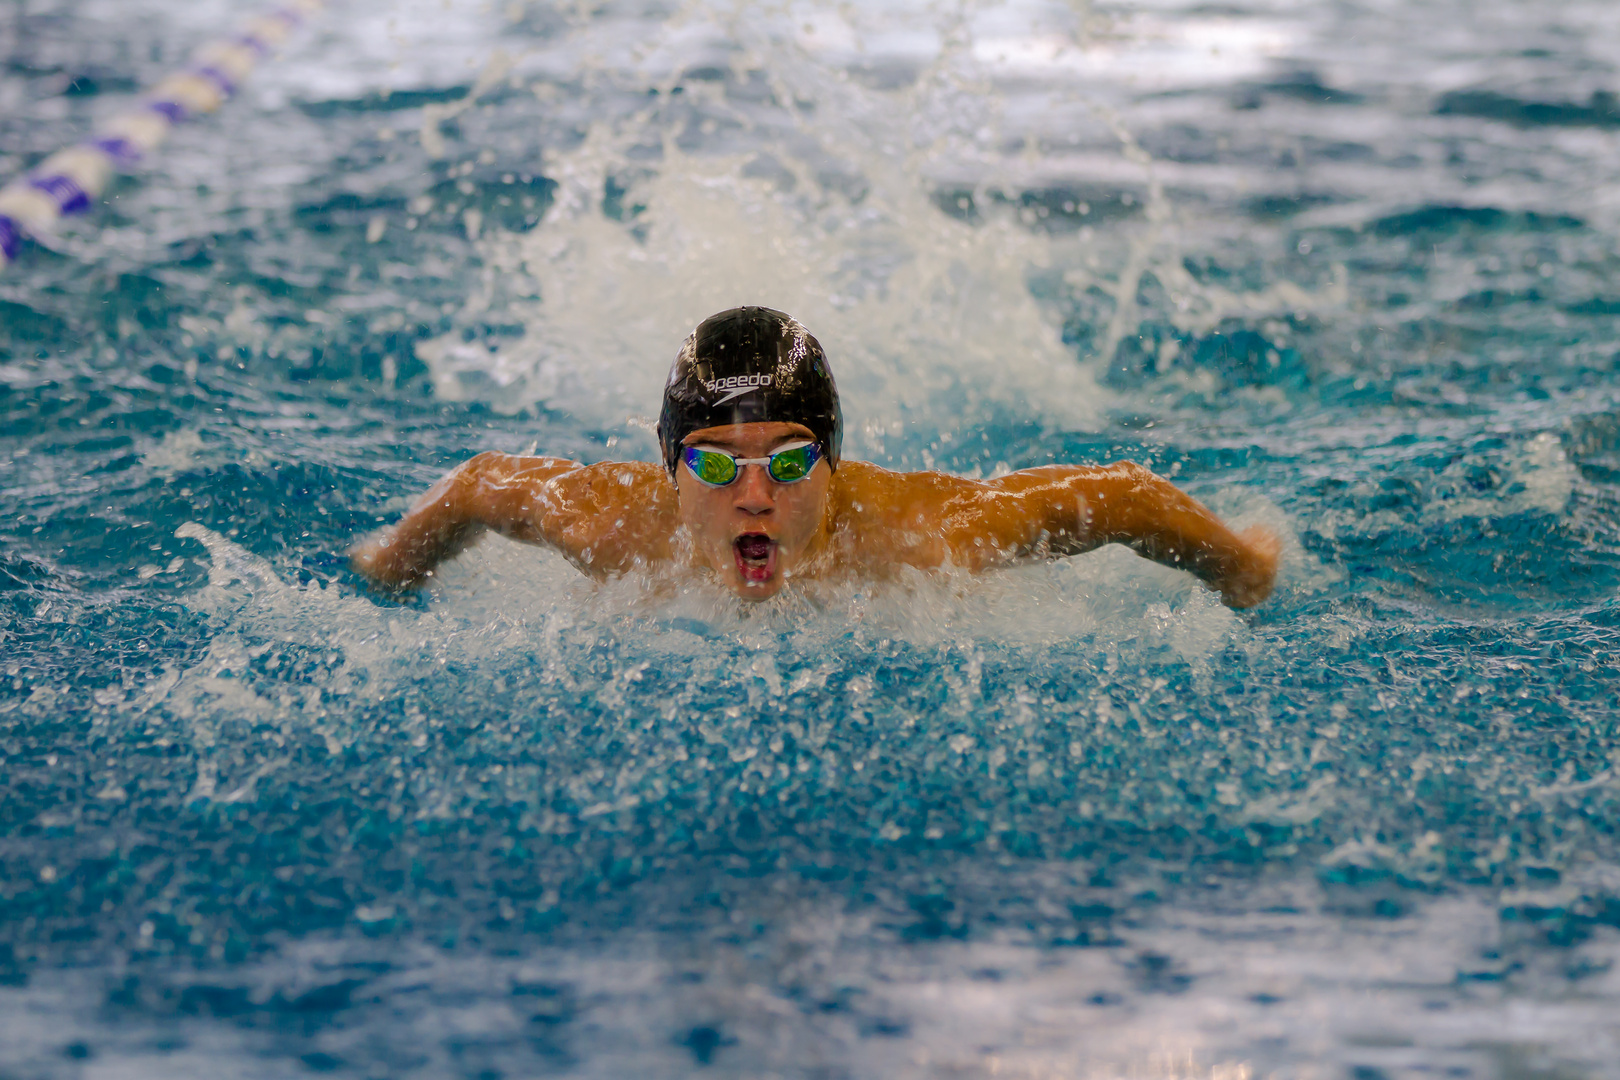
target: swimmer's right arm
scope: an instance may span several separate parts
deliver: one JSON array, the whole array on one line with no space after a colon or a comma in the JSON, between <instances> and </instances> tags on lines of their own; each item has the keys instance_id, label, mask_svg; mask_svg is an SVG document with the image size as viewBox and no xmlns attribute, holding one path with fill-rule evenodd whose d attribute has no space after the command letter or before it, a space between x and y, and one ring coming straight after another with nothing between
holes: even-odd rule
<instances>
[{"instance_id":1,"label":"swimmer's right arm","mask_svg":"<svg viewBox=\"0 0 1620 1080\"><path fill-rule=\"evenodd\" d=\"M548 482L582 467L579 463L551 457L524 457L487 451L463 463L440 480L394 525L360 541L349 550L350 566L375 584L388 589L408 589L420 584L440 563L460 553L488 529L528 543L545 543L548 539L542 494Z\"/></svg>"}]
</instances>

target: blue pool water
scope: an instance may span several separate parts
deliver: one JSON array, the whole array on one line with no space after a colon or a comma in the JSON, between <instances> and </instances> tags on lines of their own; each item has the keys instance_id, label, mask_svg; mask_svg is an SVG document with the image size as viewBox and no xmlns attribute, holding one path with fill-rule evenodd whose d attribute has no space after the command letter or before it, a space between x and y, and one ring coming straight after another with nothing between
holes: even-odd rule
<instances>
[{"instance_id":1,"label":"blue pool water","mask_svg":"<svg viewBox=\"0 0 1620 1080\"><path fill-rule=\"evenodd\" d=\"M393 0L336 4L220 114L187 127L98 213L28 251L0 280L0 1077L542 1076L1555 1078L1620 1075L1620 524L1619 8L1486 2L764 5ZM553 556L490 540L403 602L361 589L340 554L461 458L484 449L647 459L661 374L696 319L742 301L792 310L820 336L845 390L849 454L980 475L1052 461L1142 460L1240 523L1268 523L1286 538L1279 595L1254 613L1232 614L1187 578L1116 549L976 580L924 577L743 609L717 592L651 599L634 581L593 587ZM27 0L0 14L0 173L9 176L82 133L243 14L221 0Z\"/></svg>"}]
</instances>

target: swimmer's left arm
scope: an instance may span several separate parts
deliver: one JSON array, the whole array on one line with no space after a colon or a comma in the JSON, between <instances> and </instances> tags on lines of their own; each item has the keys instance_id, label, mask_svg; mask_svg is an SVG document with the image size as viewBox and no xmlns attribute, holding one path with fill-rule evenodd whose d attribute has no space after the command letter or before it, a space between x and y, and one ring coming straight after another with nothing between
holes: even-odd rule
<instances>
[{"instance_id":1,"label":"swimmer's left arm","mask_svg":"<svg viewBox=\"0 0 1620 1080\"><path fill-rule=\"evenodd\" d=\"M1202 504L1146 468L1127 462L1101 467L1049 466L1025 470L981 484L968 529L957 529L951 543L957 561L971 565L988 561L1077 554L1108 543L1121 543L1158 562L1191 572L1214 587L1230 606L1244 609L1264 601L1273 589L1280 548L1277 538L1262 526L1235 533Z\"/></svg>"}]
</instances>

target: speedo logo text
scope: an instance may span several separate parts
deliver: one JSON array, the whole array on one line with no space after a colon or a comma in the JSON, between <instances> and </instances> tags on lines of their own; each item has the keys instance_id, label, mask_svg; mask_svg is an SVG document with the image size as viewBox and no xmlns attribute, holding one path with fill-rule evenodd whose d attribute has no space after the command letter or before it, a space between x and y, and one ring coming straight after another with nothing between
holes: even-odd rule
<instances>
[{"instance_id":1,"label":"speedo logo text","mask_svg":"<svg viewBox=\"0 0 1620 1080\"><path fill-rule=\"evenodd\" d=\"M767 373L735 376L704 381L705 388L711 392L728 391L714 404L719 405L741 396L757 388L772 385L774 375Z\"/></svg>"}]
</instances>

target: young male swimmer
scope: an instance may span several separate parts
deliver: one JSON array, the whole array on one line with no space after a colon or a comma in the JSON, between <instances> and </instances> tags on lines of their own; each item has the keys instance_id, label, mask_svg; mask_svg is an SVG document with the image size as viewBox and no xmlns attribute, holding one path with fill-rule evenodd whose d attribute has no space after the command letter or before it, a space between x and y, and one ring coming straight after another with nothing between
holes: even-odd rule
<instances>
[{"instance_id":1,"label":"young male swimmer","mask_svg":"<svg viewBox=\"0 0 1620 1080\"><path fill-rule=\"evenodd\" d=\"M795 580L884 575L901 567L986 569L1080 553L1107 543L1123 543L1150 559L1188 570L1213 586L1232 607L1261 603L1272 591L1279 555L1278 539L1262 527L1235 534L1199 503L1137 464L1041 466L985 481L931 472L899 473L840 457L842 422L837 390L820 344L795 319L769 308L742 307L711 316L689 336L671 368L658 427L664 462L595 463L485 452L462 464L435 485L395 526L359 543L351 552L352 566L376 584L394 588L413 587L489 528L513 539L553 547L585 574L600 578L670 569L711 575L744 600L767 600Z\"/></svg>"}]
</instances>

